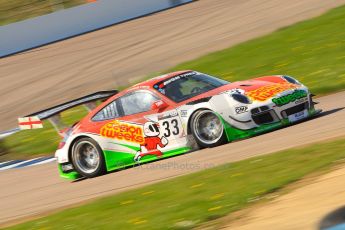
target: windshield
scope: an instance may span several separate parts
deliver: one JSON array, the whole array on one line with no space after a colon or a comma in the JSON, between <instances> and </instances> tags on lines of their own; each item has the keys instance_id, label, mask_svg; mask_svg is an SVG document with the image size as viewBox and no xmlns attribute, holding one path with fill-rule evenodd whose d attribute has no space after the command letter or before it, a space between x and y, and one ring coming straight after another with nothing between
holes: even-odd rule
<instances>
[{"instance_id":1,"label":"windshield","mask_svg":"<svg viewBox=\"0 0 345 230\"><path fill-rule=\"evenodd\" d=\"M154 85L154 88L169 98L176 102L180 102L191 98L224 85L229 84L229 82L204 74L196 72L189 72L184 74L173 77L165 80Z\"/></svg>"}]
</instances>

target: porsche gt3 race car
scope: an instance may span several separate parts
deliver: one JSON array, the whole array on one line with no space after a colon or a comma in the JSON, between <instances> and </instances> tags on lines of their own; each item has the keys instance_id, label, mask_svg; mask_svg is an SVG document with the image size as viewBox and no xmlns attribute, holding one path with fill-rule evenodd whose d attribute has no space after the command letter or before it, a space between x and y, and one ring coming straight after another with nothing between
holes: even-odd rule
<instances>
[{"instance_id":1,"label":"porsche gt3 race car","mask_svg":"<svg viewBox=\"0 0 345 230\"><path fill-rule=\"evenodd\" d=\"M134 86L119 93L114 92L112 96L92 111L83 119L65 132L64 138L55 154L57 158L60 175L65 178L74 179L80 177L94 177L110 171L130 166L192 151L198 148L206 148L213 147L236 140L249 137L309 118L320 112L314 108L313 96L306 87L297 80L289 76L267 76L245 81L231 83L196 71L181 71L157 77Z\"/></svg>"}]
</instances>

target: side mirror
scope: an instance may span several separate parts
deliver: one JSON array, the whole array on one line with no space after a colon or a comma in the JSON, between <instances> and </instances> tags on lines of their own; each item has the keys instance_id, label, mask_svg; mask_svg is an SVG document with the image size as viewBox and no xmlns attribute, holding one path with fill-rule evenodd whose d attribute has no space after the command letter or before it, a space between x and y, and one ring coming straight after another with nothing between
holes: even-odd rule
<instances>
[{"instance_id":1,"label":"side mirror","mask_svg":"<svg viewBox=\"0 0 345 230\"><path fill-rule=\"evenodd\" d=\"M169 105L167 103L162 100L158 100L158 101L153 102L152 106L151 104L151 109L154 110L162 110L168 107Z\"/></svg>"}]
</instances>

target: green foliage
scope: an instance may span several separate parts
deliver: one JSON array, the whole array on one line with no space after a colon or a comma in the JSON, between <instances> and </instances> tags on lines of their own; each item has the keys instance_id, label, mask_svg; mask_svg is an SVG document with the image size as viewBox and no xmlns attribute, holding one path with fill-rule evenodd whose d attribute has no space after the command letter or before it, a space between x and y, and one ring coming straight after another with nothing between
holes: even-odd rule
<instances>
[{"instance_id":1,"label":"green foliage","mask_svg":"<svg viewBox=\"0 0 345 230\"><path fill-rule=\"evenodd\" d=\"M3 142L4 142L1 138L0 141L0 157L8 153L8 151Z\"/></svg>"},{"instance_id":2,"label":"green foliage","mask_svg":"<svg viewBox=\"0 0 345 230\"><path fill-rule=\"evenodd\" d=\"M26 1L20 0L0 0L0 26L30 18L39 16L51 13L55 11L76 6L82 4L87 3L87 0L24 0Z\"/></svg>"}]
</instances>

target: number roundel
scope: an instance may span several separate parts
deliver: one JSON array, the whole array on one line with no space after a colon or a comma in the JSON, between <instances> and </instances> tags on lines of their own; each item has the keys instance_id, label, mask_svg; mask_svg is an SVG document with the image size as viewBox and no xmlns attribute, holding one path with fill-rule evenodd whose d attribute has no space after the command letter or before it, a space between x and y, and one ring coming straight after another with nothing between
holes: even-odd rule
<instances>
[{"instance_id":1,"label":"number roundel","mask_svg":"<svg viewBox=\"0 0 345 230\"><path fill-rule=\"evenodd\" d=\"M163 135L166 137L170 137L172 135L170 134L177 135L181 132L180 131L178 124L178 120L177 119L173 119L170 121L164 121L162 124L164 131Z\"/></svg>"}]
</instances>

